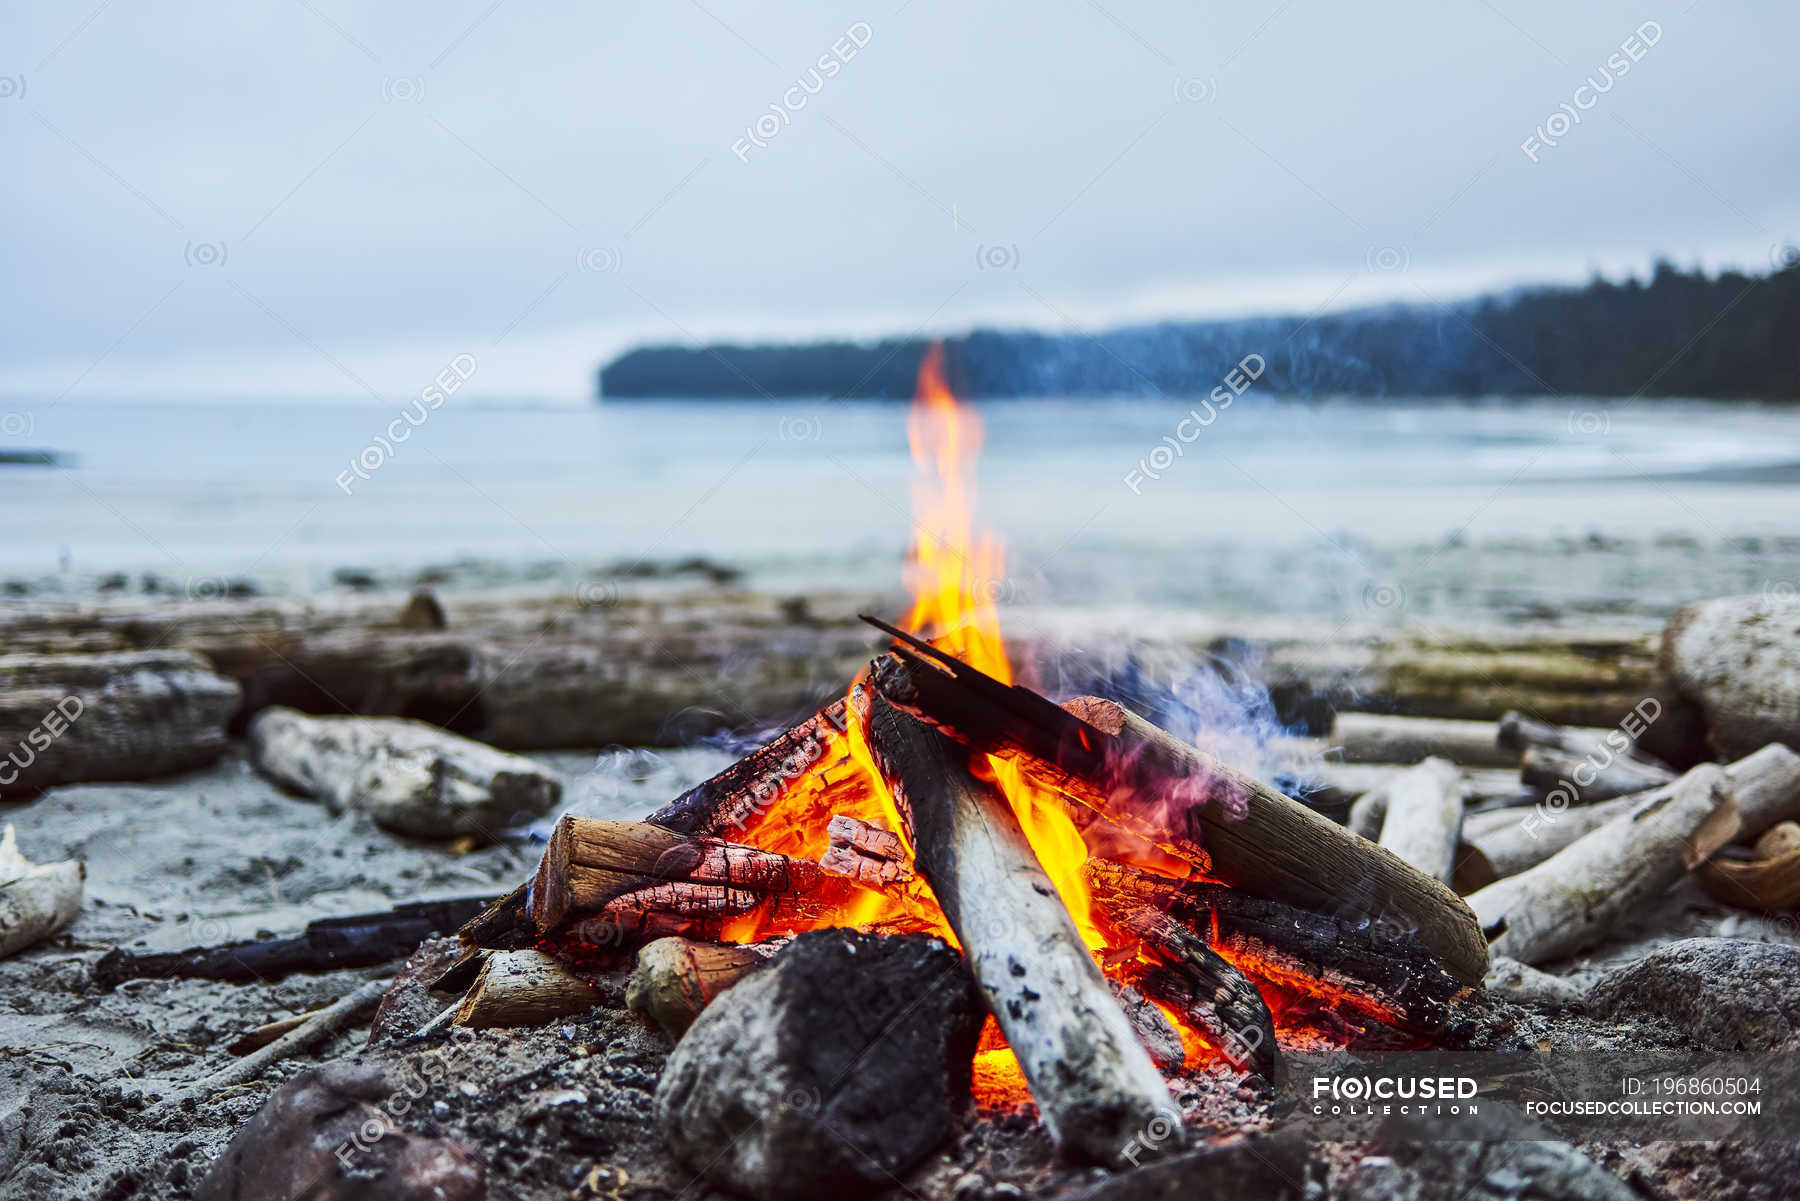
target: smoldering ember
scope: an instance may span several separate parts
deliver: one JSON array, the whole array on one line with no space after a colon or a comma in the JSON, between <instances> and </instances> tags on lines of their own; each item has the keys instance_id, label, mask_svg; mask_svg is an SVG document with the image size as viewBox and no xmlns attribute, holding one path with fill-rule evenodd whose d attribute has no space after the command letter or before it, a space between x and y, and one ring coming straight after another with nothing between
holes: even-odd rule
<instances>
[{"instance_id":1,"label":"smoldering ember","mask_svg":"<svg viewBox=\"0 0 1800 1201\"><path fill-rule=\"evenodd\" d=\"M981 431L926 358L910 424L917 472L907 607L892 589L794 598L617 579L583 595L355 597L329 602L212 594L159 610L138 599L16 605L4 614L0 738L13 755L0 866L0 992L7 1068L0 1086L0 1176L6 1196L42 1198L929 1198L1791 1198L1800 1167L1786 1068L1800 1035L1800 599L1778 593L1695 600L1657 633L1254 623L1095 635L1021 608L1002 632L1003 549L977 520L972 480ZM1168 682L1186 673L1222 684L1202 715ZM689 746L633 752L674 729Z\"/></svg>"}]
</instances>

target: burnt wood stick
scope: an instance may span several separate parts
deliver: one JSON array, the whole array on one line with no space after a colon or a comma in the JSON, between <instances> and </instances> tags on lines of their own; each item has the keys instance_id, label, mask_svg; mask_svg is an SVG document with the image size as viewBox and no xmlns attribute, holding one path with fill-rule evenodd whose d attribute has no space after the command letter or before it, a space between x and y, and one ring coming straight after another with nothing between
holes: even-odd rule
<instances>
[{"instance_id":1,"label":"burnt wood stick","mask_svg":"<svg viewBox=\"0 0 1800 1201\"><path fill-rule=\"evenodd\" d=\"M1215 952L1203 938L1155 907L1142 904L1114 907L1109 915L1120 929L1143 941L1144 946L1166 966L1143 974L1143 987L1154 997L1175 1008L1240 1072L1258 1074L1273 1083L1277 1074L1279 1057L1272 1016L1260 992L1239 970Z\"/></svg>"},{"instance_id":2,"label":"burnt wood stick","mask_svg":"<svg viewBox=\"0 0 1800 1201\"><path fill-rule=\"evenodd\" d=\"M1274 789L1196 749L1111 701L1080 697L1061 708L1028 689L1003 684L888 625L901 644L875 664L874 683L887 700L977 750L1032 759L1062 774L1071 797L1136 834L1144 828L1144 812L1154 805L1174 827L1154 844L1238 888L1311 908L1357 910L1377 919L1410 925L1464 983L1478 984L1487 972L1487 945L1469 907L1447 886Z\"/></svg>"},{"instance_id":3,"label":"burnt wood stick","mask_svg":"<svg viewBox=\"0 0 1800 1201\"><path fill-rule=\"evenodd\" d=\"M1597 755L1580 755L1554 748L1535 746L1526 749L1520 760L1521 781L1543 798L1560 789L1570 804L1587 804L1644 791L1672 781L1677 774L1661 766L1644 763L1605 751Z\"/></svg>"},{"instance_id":4,"label":"burnt wood stick","mask_svg":"<svg viewBox=\"0 0 1800 1201\"><path fill-rule=\"evenodd\" d=\"M1440 960L1411 933L1383 926L1351 922L1213 884L1178 881L1104 859L1089 859L1085 873L1096 900L1110 911L1146 906L1163 911L1187 929L1209 932L1212 948L1252 978L1260 978L1320 1000L1344 1004L1358 1012L1401 1030L1438 1041L1457 1041L1469 1025L1461 1011L1474 997L1476 991L1455 978Z\"/></svg>"},{"instance_id":5,"label":"burnt wood stick","mask_svg":"<svg viewBox=\"0 0 1800 1201\"><path fill-rule=\"evenodd\" d=\"M572 913L595 913L621 897L636 895L647 907L663 906L679 913L692 906L696 912L745 912L762 894L807 892L819 888L825 877L816 863L707 836L687 836L653 823L600 820L564 815L552 833L531 888L531 916L539 931L550 931ZM682 884L719 887L683 889Z\"/></svg>"},{"instance_id":6,"label":"burnt wood stick","mask_svg":"<svg viewBox=\"0 0 1800 1201\"><path fill-rule=\"evenodd\" d=\"M879 693L859 683L852 697L865 721L870 749L909 830L917 870L936 896L992 1012L1007 1038L1056 1143L1085 1157L1117 1167L1143 1147L1145 1130L1171 1127L1178 1143L1182 1125L1168 1090L1096 964L1002 794L970 773L966 750L886 703Z\"/></svg>"},{"instance_id":7,"label":"burnt wood stick","mask_svg":"<svg viewBox=\"0 0 1800 1201\"><path fill-rule=\"evenodd\" d=\"M719 835L742 832L779 800L786 790L826 756L841 739L845 728L845 703L841 698L650 815L648 821L682 833Z\"/></svg>"},{"instance_id":8,"label":"burnt wood stick","mask_svg":"<svg viewBox=\"0 0 1800 1201\"><path fill-rule=\"evenodd\" d=\"M374 966L407 957L427 938L449 934L488 904L486 898L473 897L409 903L381 912L313 920L298 936L235 942L166 953L139 954L118 947L104 954L94 967L94 980L108 990L127 980L185 978L240 982L276 979L295 972L316 972Z\"/></svg>"}]
</instances>

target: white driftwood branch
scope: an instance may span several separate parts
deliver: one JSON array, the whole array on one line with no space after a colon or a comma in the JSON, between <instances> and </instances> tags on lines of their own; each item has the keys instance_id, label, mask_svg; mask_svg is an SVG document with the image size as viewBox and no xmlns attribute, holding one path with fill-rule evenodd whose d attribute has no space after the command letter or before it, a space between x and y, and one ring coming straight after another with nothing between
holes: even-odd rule
<instances>
[{"instance_id":1,"label":"white driftwood branch","mask_svg":"<svg viewBox=\"0 0 1800 1201\"><path fill-rule=\"evenodd\" d=\"M1497 740L1498 726L1493 722L1349 712L1339 712L1334 719L1330 743L1348 762L1375 763L1413 763L1428 757L1441 757L1463 766L1514 767L1518 761L1518 753L1500 746Z\"/></svg>"},{"instance_id":2,"label":"white driftwood branch","mask_svg":"<svg viewBox=\"0 0 1800 1201\"><path fill-rule=\"evenodd\" d=\"M1426 759L1391 783L1379 844L1423 872L1448 882L1452 873L1463 820L1462 779L1454 764L1445 759L1435 757Z\"/></svg>"}]
</instances>

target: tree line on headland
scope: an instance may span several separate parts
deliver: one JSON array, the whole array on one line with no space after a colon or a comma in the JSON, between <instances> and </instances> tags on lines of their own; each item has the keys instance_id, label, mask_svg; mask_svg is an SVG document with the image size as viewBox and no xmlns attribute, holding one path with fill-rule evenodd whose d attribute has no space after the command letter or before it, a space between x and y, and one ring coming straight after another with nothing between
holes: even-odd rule
<instances>
[{"instance_id":1,"label":"tree line on headland","mask_svg":"<svg viewBox=\"0 0 1800 1201\"><path fill-rule=\"evenodd\" d=\"M980 330L944 340L947 375L960 394L973 397L1110 396L1206 393L1247 354L1261 355L1268 365L1258 390L1297 396L1432 396L1535 395L1644 396L1779 400L1800 398L1800 263L1766 274L1682 272L1666 261L1657 263L1648 281L1595 279L1582 288L1537 288L1440 306L1397 305L1318 316L1160 322L1091 334ZM609 398L809 397L909 399L929 339L895 339L870 343L828 342L793 345L650 346L630 350L598 371L599 394Z\"/></svg>"}]
</instances>

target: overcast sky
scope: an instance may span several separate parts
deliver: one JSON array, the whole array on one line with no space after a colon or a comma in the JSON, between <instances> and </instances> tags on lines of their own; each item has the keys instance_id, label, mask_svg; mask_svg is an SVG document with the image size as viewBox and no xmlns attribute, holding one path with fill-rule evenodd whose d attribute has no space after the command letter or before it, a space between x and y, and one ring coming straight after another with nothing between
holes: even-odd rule
<instances>
[{"instance_id":1,"label":"overcast sky","mask_svg":"<svg viewBox=\"0 0 1800 1201\"><path fill-rule=\"evenodd\" d=\"M13 177L1 200L0 269L10 283L0 341L0 391L77 398L131 395L410 397L456 354L476 356L479 395L585 400L596 363L634 341L956 330L978 323L1055 327L1447 298L1514 283L1644 269L1652 255L1760 269L1800 232L1794 57L1800 9L1788 0L1655 4L1537 0L1421 0L1371 5L1311 1L742 4L718 0L578 5L530 0L242 0L238 3L11 2L0 17L0 133ZM1603 95L1578 89L1629 42L1636 57ZM1560 134L1547 123L1565 102L1582 120Z\"/></svg>"}]
</instances>

